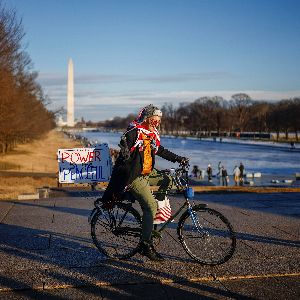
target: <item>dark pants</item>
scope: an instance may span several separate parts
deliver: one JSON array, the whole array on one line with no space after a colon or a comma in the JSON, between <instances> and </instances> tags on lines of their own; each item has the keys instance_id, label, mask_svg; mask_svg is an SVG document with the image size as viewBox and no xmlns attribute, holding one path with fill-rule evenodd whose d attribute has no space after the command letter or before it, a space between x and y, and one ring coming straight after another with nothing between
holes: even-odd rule
<instances>
[{"instance_id":1,"label":"dark pants","mask_svg":"<svg viewBox=\"0 0 300 300\"><path fill-rule=\"evenodd\" d=\"M227 176L222 176L222 185L224 186L228 186Z\"/></svg>"},{"instance_id":2,"label":"dark pants","mask_svg":"<svg viewBox=\"0 0 300 300\"><path fill-rule=\"evenodd\" d=\"M172 188L173 182L172 177L169 175L155 169L148 175L142 175L136 178L129 186L131 192L137 199L141 207L143 212L142 223L142 240L148 243L151 242L151 237L153 226L153 221L157 211L157 204L156 200L164 200L167 192ZM155 198L151 191L150 186L159 186L158 192Z\"/></svg>"}]
</instances>

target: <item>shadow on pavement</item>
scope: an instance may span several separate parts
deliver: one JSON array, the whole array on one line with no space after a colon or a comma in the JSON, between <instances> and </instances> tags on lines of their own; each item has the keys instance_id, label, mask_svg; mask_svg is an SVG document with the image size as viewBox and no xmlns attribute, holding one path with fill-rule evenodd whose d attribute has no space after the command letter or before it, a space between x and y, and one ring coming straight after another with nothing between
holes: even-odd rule
<instances>
[{"instance_id":1,"label":"shadow on pavement","mask_svg":"<svg viewBox=\"0 0 300 300\"><path fill-rule=\"evenodd\" d=\"M200 297L204 299L215 299L215 297L231 297L241 299L251 299L238 294L225 290L219 282L199 283L187 282L185 277L168 273L163 267L158 269L152 267L152 262L144 262L140 259L134 258L128 261L104 260L100 253L95 249L82 243L89 243L90 239L43 230L27 228L20 226L4 224L0 224L0 255L2 262L2 271L0 277L0 284L2 289L18 290L17 294L33 299L47 297L47 299L65 299L63 293L85 293L86 297L98 297L100 292L102 297L106 296L110 299L115 299L121 296L150 299L155 299L152 294L157 292L157 298L163 299L169 295L174 295L183 299L187 299ZM180 283L178 288L174 285L160 285L160 279L170 279L174 282ZM100 282L112 283L114 287L103 286L99 287L95 284ZM5 296L9 292L0 292L0 297ZM32 290L32 286L38 286L40 290ZM128 282L134 282L139 284L125 284ZM59 289L67 284L68 288ZM143 288L138 286L144 284ZM156 283L158 285L150 285Z\"/></svg>"}]
</instances>

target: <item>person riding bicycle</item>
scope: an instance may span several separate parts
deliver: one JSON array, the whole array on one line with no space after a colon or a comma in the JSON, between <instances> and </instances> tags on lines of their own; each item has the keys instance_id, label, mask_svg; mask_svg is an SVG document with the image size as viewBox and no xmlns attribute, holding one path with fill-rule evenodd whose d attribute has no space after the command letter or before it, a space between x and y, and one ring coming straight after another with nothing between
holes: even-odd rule
<instances>
[{"instance_id":1,"label":"person riding bicycle","mask_svg":"<svg viewBox=\"0 0 300 300\"><path fill-rule=\"evenodd\" d=\"M156 199L160 201L165 199L166 193L171 189L173 184L171 176L154 168L155 164L155 154L169 161L183 163L189 159L180 156L166 149L161 145L159 133L157 129L160 124L162 116L162 112L156 107L151 104L142 109L137 117L129 126L126 132L122 135L120 145L121 150L115 164L109 184L102 198L103 208L108 208L112 207L114 202L119 200L125 189L131 192L138 201L143 211L142 224L142 234L140 248L140 253L152 260L156 261L163 260L162 256L154 249L152 242L153 221L157 211L157 204ZM150 189L150 185L159 185L158 193L155 198Z\"/></svg>"}]
</instances>

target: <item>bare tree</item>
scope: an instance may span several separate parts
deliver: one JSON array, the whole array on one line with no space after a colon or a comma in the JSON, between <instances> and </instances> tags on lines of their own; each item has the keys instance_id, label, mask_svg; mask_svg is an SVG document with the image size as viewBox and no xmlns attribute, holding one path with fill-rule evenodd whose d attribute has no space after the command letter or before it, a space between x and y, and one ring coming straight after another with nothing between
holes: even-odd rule
<instances>
[{"instance_id":1,"label":"bare tree","mask_svg":"<svg viewBox=\"0 0 300 300\"><path fill-rule=\"evenodd\" d=\"M176 126L175 122L176 122L175 110L173 104L169 103L165 103L162 107L161 110L163 114L164 117L162 121L161 127L163 132L167 134L173 134L174 131L176 131Z\"/></svg>"},{"instance_id":2,"label":"bare tree","mask_svg":"<svg viewBox=\"0 0 300 300\"><path fill-rule=\"evenodd\" d=\"M253 104L253 102L249 95L248 95L244 93L239 93L237 94L232 95L232 100L230 101L232 113L232 115L236 123L236 129L240 131L241 132L243 132L247 125L251 117L250 111L251 112L250 108Z\"/></svg>"},{"instance_id":3,"label":"bare tree","mask_svg":"<svg viewBox=\"0 0 300 300\"><path fill-rule=\"evenodd\" d=\"M267 125L267 113L269 112L270 108L270 104L266 102L258 102L258 101L253 103L253 104L250 108L250 113L251 117L248 123L247 128L248 131L253 131L258 132L260 133L269 131L269 129Z\"/></svg>"},{"instance_id":4,"label":"bare tree","mask_svg":"<svg viewBox=\"0 0 300 300\"><path fill-rule=\"evenodd\" d=\"M291 124L294 131L295 132L296 140L299 141L299 138L298 133L300 130L300 117L299 119L300 113L300 97L297 97L293 99L290 107L290 112Z\"/></svg>"},{"instance_id":5,"label":"bare tree","mask_svg":"<svg viewBox=\"0 0 300 300\"><path fill-rule=\"evenodd\" d=\"M298 142L298 131L300 128L300 122L299 118L300 110L300 98L292 98L294 99L283 100L278 103L280 111L281 111L281 120L282 128L285 133L287 141L288 139L289 132L295 131L296 139Z\"/></svg>"},{"instance_id":6,"label":"bare tree","mask_svg":"<svg viewBox=\"0 0 300 300\"><path fill-rule=\"evenodd\" d=\"M55 115L46 109L47 100L41 88L36 81L37 73L32 72L32 63L29 56L22 47L21 42L24 35L22 22L17 19L15 10L5 10L0 1L0 151L4 153L11 149L18 143L28 141L29 139L36 138L48 131L55 126L54 120Z\"/></svg>"},{"instance_id":7,"label":"bare tree","mask_svg":"<svg viewBox=\"0 0 300 300\"><path fill-rule=\"evenodd\" d=\"M246 130L259 133L276 131L278 140L280 132L285 132L287 140L289 132L294 131L298 141L298 132L300 129L300 98L285 100L275 103L270 103L258 101L253 101L248 95L240 93L233 95L231 101L228 102L221 97L201 97L190 103L181 103L177 109L170 103L165 103L161 109L163 113L161 132L168 134L183 134L188 130L190 135L210 135L214 130L219 136L223 132L228 133L239 130L242 131ZM116 117L111 121L104 122L104 126L119 128L129 123L129 119L134 119L133 115L123 118Z\"/></svg>"},{"instance_id":8,"label":"bare tree","mask_svg":"<svg viewBox=\"0 0 300 300\"><path fill-rule=\"evenodd\" d=\"M277 138L276 136L277 142L279 139L279 135L281 130L282 130L281 113L281 108L279 104L277 103L275 103L270 105L270 108L267 114L267 124L271 131L275 131Z\"/></svg>"}]
</instances>

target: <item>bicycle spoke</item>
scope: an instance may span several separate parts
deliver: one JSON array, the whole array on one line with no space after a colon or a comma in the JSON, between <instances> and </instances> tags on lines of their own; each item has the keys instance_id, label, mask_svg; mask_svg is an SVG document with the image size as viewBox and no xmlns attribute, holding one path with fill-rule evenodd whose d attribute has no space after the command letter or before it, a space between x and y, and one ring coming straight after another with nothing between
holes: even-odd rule
<instances>
[{"instance_id":1,"label":"bicycle spoke","mask_svg":"<svg viewBox=\"0 0 300 300\"><path fill-rule=\"evenodd\" d=\"M121 226L128 213L128 211L126 211L123 215L119 222L116 226L117 227Z\"/></svg>"},{"instance_id":2,"label":"bicycle spoke","mask_svg":"<svg viewBox=\"0 0 300 300\"><path fill-rule=\"evenodd\" d=\"M91 225L91 231L94 242L98 249L108 257L117 258L128 258L136 253L140 241L141 233L141 220L140 216L136 210L130 206L126 205L122 203L118 203L112 210L99 212L92 220Z\"/></svg>"},{"instance_id":3,"label":"bicycle spoke","mask_svg":"<svg viewBox=\"0 0 300 300\"><path fill-rule=\"evenodd\" d=\"M233 254L235 247L235 236L230 224L226 218L216 211L208 208L202 209L195 207L191 213L187 213L180 221L178 226L179 230L178 233L182 244L188 254L200 263L213 265L222 263L228 260Z\"/></svg>"}]
</instances>

